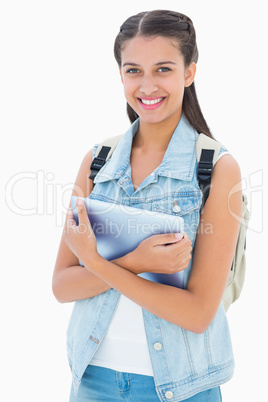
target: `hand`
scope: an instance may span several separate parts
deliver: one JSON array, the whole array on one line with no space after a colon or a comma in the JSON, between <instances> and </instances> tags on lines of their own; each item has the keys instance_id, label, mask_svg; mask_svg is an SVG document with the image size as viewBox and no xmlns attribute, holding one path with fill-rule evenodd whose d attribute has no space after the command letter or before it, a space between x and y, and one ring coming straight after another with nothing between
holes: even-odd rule
<instances>
[{"instance_id":1,"label":"hand","mask_svg":"<svg viewBox=\"0 0 268 402\"><path fill-rule=\"evenodd\" d=\"M97 245L96 238L92 229L87 213L85 204L81 198L77 198L76 205L78 214L79 224L80 225L76 225L71 207L67 213L66 227L63 233L65 240L65 242L73 253L83 262L83 265L89 254L97 253Z\"/></svg>"},{"instance_id":2,"label":"hand","mask_svg":"<svg viewBox=\"0 0 268 402\"><path fill-rule=\"evenodd\" d=\"M154 235L142 241L139 245L131 254L133 265L137 273L147 272L171 274L181 271L187 268L191 259L191 255L192 247L191 242L187 234L175 233L170 234Z\"/></svg>"}]
</instances>

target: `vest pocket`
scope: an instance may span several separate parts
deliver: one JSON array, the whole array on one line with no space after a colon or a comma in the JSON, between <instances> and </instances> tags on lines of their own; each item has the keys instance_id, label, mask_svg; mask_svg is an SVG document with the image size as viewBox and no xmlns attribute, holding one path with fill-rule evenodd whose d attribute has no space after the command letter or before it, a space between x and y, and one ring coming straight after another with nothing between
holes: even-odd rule
<instances>
[{"instance_id":1,"label":"vest pocket","mask_svg":"<svg viewBox=\"0 0 268 402\"><path fill-rule=\"evenodd\" d=\"M193 211L199 211L201 203L201 197L199 193L192 195L186 194L182 194L171 196L166 197L162 199L157 200L152 202L152 210L168 214L179 216L183 216Z\"/></svg>"}]
</instances>

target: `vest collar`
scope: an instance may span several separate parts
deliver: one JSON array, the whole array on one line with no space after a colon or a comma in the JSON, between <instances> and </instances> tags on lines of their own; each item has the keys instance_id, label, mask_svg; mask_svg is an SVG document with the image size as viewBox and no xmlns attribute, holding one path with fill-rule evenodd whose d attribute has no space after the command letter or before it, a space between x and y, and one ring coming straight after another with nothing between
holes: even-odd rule
<instances>
[{"instance_id":1,"label":"vest collar","mask_svg":"<svg viewBox=\"0 0 268 402\"><path fill-rule=\"evenodd\" d=\"M191 127L186 117L183 114L172 136L163 159L158 168L154 171L154 175L164 176L191 182L192 179L196 161L196 143L198 136L197 131ZM111 180L119 179L124 173L129 165L131 149L133 139L139 128L139 119L137 119L122 137L114 151L112 156L102 168L97 175L94 181L95 183L99 183Z\"/></svg>"}]
</instances>

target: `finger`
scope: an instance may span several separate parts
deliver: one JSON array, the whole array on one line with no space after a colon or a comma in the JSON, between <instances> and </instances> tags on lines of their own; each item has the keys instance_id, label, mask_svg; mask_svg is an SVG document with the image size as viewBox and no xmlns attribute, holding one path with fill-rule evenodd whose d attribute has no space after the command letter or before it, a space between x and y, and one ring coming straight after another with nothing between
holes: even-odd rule
<instances>
[{"instance_id":1,"label":"finger","mask_svg":"<svg viewBox=\"0 0 268 402\"><path fill-rule=\"evenodd\" d=\"M77 198L76 203L76 207L78 215L79 222L79 226L81 224L89 224L89 219L87 213L86 207L83 199L81 198Z\"/></svg>"},{"instance_id":2,"label":"finger","mask_svg":"<svg viewBox=\"0 0 268 402\"><path fill-rule=\"evenodd\" d=\"M191 241L187 233L184 233L184 239L188 240L190 243Z\"/></svg>"},{"instance_id":3,"label":"finger","mask_svg":"<svg viewBox=\"0 0 268 402\"><path fill-rule=\"evenodd\" d=\"M72 208L70 208L67 210L66 217L66 224L67 228L71 227L72 226L76 226L76 222L75 222L73 213Z\"/></svg>"},{"instance_id":4,"label":"finger","mask_svg":"<svg viewBox=\"0 0 268 402\"><path fill-rule=\"evenodd\" d=\"M67 209L67 211L66 215L67 219L74 219L74 216L72 208L71 207Z\"/></svg>"},{"instance_id":5,"label":"finger","mask_svg":"<svg viewBox=\"0 0 268 402\"><path fill-rule=\"evenodd\" d=\"M152 240L154 244L154 246L162 245L166 245L179 242L180 241L184 238L184 234L182 233L170 233L166 234L156 235L152 236Z\"/></svg>"},{"instance_id":6,"label":"finger","mask_svg":"<svg viewBox=\"0 0 268 402\"><path fill-rule=\"evenodd\" d=\"M76 224L75 220L71 219L68 220L68 224L69 228L71 226L76 226Z\"/></svg>"},{"instance_id":7,"label":"finger","mask_svg":"<svg viewBox=\"0 0 268 402\"><path fill-rule=\"evenodd\" d=\"M185 249L178 250L178 252L176 254L177 257L181 259L182 259L190 255L192 251L192 247L190 246Z\"/></svg>"},{"instance_id":8,"label":"finger","mask_svg":"<svg viewBox=\"0 0 268 402\"><path fill-rule=\"evenodd\" d=\"M179 243L178 242L178 247L181 247L183 249L190 248L192 247L192 243L189 237L185 232L183 236L183 237Z\"/></svg>"},{"instance_id":9,"label":"finger","mask_svg":"<svg viewBox=\"0 0 268 402\"><path fill-rule=\"evenodd\" d=\"M185 270L189 265L191 258L191 256L187 256L187 257L180 261L179 265L178 266L177 272L179 272Z\"/></svg>"}]
</instances>

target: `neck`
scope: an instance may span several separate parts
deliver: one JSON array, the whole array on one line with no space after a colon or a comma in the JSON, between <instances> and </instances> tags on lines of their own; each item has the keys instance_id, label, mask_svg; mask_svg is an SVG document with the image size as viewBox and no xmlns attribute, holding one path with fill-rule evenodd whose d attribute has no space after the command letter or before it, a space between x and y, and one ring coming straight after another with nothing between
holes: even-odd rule
<instances>
[{"instance_id":1,"label":"neck","mask_svg":"<svg viewBox=\"0 0 268 402\"><path fill-rule=\"evenodd\" d=\"M171 138L179 122L181 117L181 112L178 115L169 120L158 123L146 123L141 120L138 131L134 138L133 145L135 147L140 147L144 149L144 150L165 151L167 148Z\"/></svg>"}]
</instances>

